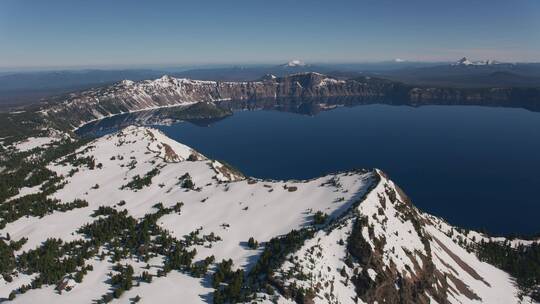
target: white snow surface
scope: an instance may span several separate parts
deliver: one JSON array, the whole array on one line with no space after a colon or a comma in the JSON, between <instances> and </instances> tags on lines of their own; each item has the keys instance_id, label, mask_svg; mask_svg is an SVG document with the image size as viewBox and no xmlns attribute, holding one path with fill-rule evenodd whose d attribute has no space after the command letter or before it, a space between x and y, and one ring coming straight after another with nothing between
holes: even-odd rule
<instances>
[{"instance_id":1,"label":"white snow surface","mask_svg":"<svg viewBox=\"0 0 540 304\"><path fill-rule=\"evenodd\" d=\"M96 164L102 163L102 169L81 167L72 177L67 176L73 167L69 164L51 164L48 168L66 177L68 183L51 196L65 202L80 198L89 202L89 206L65 212L56 212L41 218L25 217L7 225L2 234L9 233L12 239L29 238L19 252L37 247L46 239L52 237L67 241L83 238L80 234L74 233L79 227L94 220L90 215L100 206L115 206L119 209L127 209L132 216L141 217L151 212L154 204L161 202L167 207L184 201L181 214L165 215L158 223L179 238L199 228L206 234L213 232L223 239L209 248L198 245L196 261L213 254L217 260L232 258L236 267L251 267L261 250L249 250L245 244L250 236L263 243L274 237L309 224L313 213L319 210L336 217L346 210L359 196L363 195L370 183L370 173L342 173L306 181L267 181L235 177L230 181L226 181L228 177L218 170L212 160L185 161L194 150L168 138L156 129L140 127L128 127L118 133L100 138L79 149L80 156L93 155ZM111 270L109 265L90 272L96 278L90 287L86 279L82 283L85 287L79 286L66 294L78 294L78 296L57 296L52 287L31 291L17 296L16 300L25 303L41 299L47 302L63 303L88 302L88 292L94 290L94 299L98 299L107 288L102 275ZM157 294L176 286L178 295L183 294L189 299L197 299L208 291L199 284L199 280L182 274L162 278L146 288L135 288L133 292L148 300ZM152 184L140 190L119 189L137 174L141 176L156 167L160 168L160 173L152 179ZM199 191L182 189L176 184L183 173L189 173ZM10 291L20 284L15 280L11 283L1 282L0 297L7 297ZM320 185L330 178L336 178L344 186L340 189ZM167 159L163 148L166 143L179 158L171 160ZM115 205L122 200L128 202L123 206ZM128 297L126 293L120 300L126 301ZM135 162L135 166L131 170L128 165ZM99 188L93 189L97 183Z\"/></svg>"},{"instance_id":2,"label":"white snow surface","mask_svg":"<svg viewBox=\"0 0 540 304\"><path fill-rule=\"evenodd\" d=\"M287 63L286 66L291 67L302 67L307 65L301 60L295 59L296 60L292 60Z\"/></svg>"},{"instance_id":3,"label":"white snow surface","mask_svg":"<svg viewBox=\"0 0 540 304\"><path fill-rule=\"evenodd\" d=\"M28 151L38 147L45 148L54 143L64 138L69 138L69 135L63 133L57 130L51 129L46 132L48 136L34 137L29 137L25 139L18 142L12 144L13 147L19 151L22 152Z\"/></svg>"},{"instance_id":4,"label":"white snow surface","mask_svg":"<svg viewBox=\"0 0 540 304\"><path fill-rule=\"evenodd\" d=\"M49 137L30 137L22 141L15 143L14 145L17 150L22 152L31 150L38 147L45 147L56 139Z\"/></svg>"},{"instance_id":5,"label":"white snow surface","mask_svg":"<svg viewBox=\"0 0 540 304\"><path fill-rule=\"evenodd\" d=\"M278 277L284 279L286 287L293 285L305 288L318 286L318 290L313 299L314 303L357 303L353 283L349 280L354 271L345 264L347 254L346 241L351 233L354 218L347 218L330 231L320 231L299 250L290 256L278 272ZM479 261L475 254L467 251L432 223L426 223L423 231L432 238L430 245L436 269L446 275L453 275L457 282L462 283L480 299L470 298L450 281L449 303L533 303L527 296L520 300L514 280L505 272L487 263ZM411 222L403 219L402 214L391 202L386 187L396 191L401 201L405 201L394 183L381 174L381 181L357 207L358 216L365 216L373 230L376 239L384 238L383 260L387 270L395 266L404 278L415 276L415 265L422 266L421 254L427 255L423 245ZM363 229L363 236L374 249L373 238L369 236L367 229ZM367 272L373 282L378 274L368 267ZM433 216L419 213L421 218L433 219ZM299 280L300 274L307 276L310 280ZM381 197L386 201L385 208L381 203Z\"/></svg>"},{"instance_id":6,"label":"white snow surface","mask_svg":"<svg viewBox=\"0 0 540 304\"><path fill-rule=\"evenodd\" d=\"M26 236L27 241L18 253L35 248L48 238L60 238L66 241L83 238L75 230L94 219L90 215L100 206L112 206L118 209L127 209L130 215L139 218L152 211L152 205L161 202L166 208L183 201L181 213L167 214L157 222L179 239L197 229L203 234L213 233L223 239L208 246L194 246L197 250L195 262L213 254L217 261L232 258L235 267L250 269L263 249L264 243L277 236L311 225L314 212L321 211L326 213L334 223L305 242L301 249L291 255L291 259L323 286L314 298L315 303L355 303L355 286L344 281L341 273L347 253L346 242L340 245L340 240L347 240L356 216L366 216L373 229L373 239L365 228L361 235L374 247L374 239L386 238L382 259L386 267L393 265L405 277L411 277L416 264L422 266L421 254L426 254L423 243L411 221L405 220L398 204L392 204L388 189L394 190L402 203L407 200L397 186L380 171L359 171L339 173L305 181L281 181L246 178L229 169L223 164L206 158L190 148L169 138L157 129L130 126L116 133L97 139L78 150L79 156L91 156L103 167L91 170L86 167L78 167L79 171L70 176L71 164L51 163L48 168L64 176L68 184L50 196L67 203L77 198L87 200L90 206L65 212L55 212L41 218L25 217L6 225L0 235L8 233L14 241ZM508 274L486 263L480 261L456 242L458 237L471 241L473 235L477 241L484 236L477 233L447 235L454 228L442 220L409 207L425 222L424 232L431 237L430 243L435 265L440 272L453 275L479 297L481 301L471 299L455 288L450 291L449 302L454 303L519 303L516 286ZM212 289L205 280L174 271L165 277L155 278L152 283L142 283L113 301L124 303L139 294L142 303L195 303L211 301ZM91 260L94 270L89 272L81 283L69 282L73 289L60 294L50 286L17 295L15 303L88 303L99 298L111 288L106 282L113 265L109 261ZM154 168L159 168L159 174L153 177L151 185L139 190L119 189L137 175L143 176ZM12 290L31 281L32 277L18 273L10 284L0 278L0 297L7 297ZM178 187L178 179L188 172L195 185L194 191ZM263 246L256 250L248 249L246 243L251 236ZM287 279L286 283L309 287L313 282ZM276 272L282 276L294 264L287 262ZM136 275L141 272L144 265L131 261L126 261L134 266ZM277 303L291 303L290 299L278 296ZM377 276L373 269L367 269L372 280ZM352 269L346 268L347 276L353 276ZM192 155L197 156L195 161L186 160ZM124 206L117 205L122 200L127 201ZM382 197L386 202L386 208L381 205ZM158 268L152 267L150 272L156 272Z\"/></svg>"}]
</instances>

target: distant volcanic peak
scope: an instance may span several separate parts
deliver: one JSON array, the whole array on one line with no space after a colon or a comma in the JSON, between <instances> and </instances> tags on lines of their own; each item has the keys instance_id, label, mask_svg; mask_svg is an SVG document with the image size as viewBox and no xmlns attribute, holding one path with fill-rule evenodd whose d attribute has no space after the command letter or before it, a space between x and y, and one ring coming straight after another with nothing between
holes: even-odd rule
<instances>
[{"instance_id":1,"label":"distant volcanic peak","mask_svg":"<svg viewBox=\"0 0 540 304\"><path fill-rule=\"evenodd\" d=\"M500 62L493 60L490 59L481 61L470 61L467 57L463 57L455 63L452 65L461 66L469 66L476 65L474 66L483 65L487 65L500 64Z\"/></svg>"},{"instance_id":2,"label":"distant volcanic peak","mask_svg":"<svg viewBox=\"0 0 540 304\"><path fill-rule=\"evenodd\" d=\"M464 57L457 61L458 62L454 65L473 65L473 62L468 59L467 57Z\"/></svg>"},{"instance_id":3,"label":"distant volcanic peak","mask_svg":"<svg viewBox=\"0 0 540 304\"><path fill-rule=\"evenodd\" d=\"M302 67L306 66L305 62L304 62L301 60L295 59L290 61L286 64L284 65L287 67Z\"/></svg>"},{"instance_id":4,"label":"distant volcanic peak","mask_svg":"<svg viewBox=\"0 0 540 304\"><path fill-rule=\"evenodd\" d=\"M397 63L400 63L408 61L407 60L399 58L395 58L393 61Z\"/></svg>"}]
</instances>

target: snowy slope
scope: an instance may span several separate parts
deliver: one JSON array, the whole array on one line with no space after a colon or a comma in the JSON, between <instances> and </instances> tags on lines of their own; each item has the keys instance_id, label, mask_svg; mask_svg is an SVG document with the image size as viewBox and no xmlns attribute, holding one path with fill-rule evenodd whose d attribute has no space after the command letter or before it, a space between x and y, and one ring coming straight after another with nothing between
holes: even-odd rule
<instances>
[{"instance_id":1,"label":"snowy slope","mask_svg":"<svg viewBox=\"0 0 540 304\"><path fill-rule=\"evenodd\" d=\"M337 217L359 196L363 194L370 182L370 173L344 173L333 176L341 181L343 189L339 191L332 187L321 186L330 176L312 180L295 182L247 180L224 169L223 165L200 156L198 161L185 161L195 151L166 137L158 130L144 128L128 127L119 133L102 138L80 149L80 156L92 155L103 168L91 170L80 166L78 172L67 178L68 184L51 196L67 202L79 198L89 201L89 206L64 213L56 213L40 218L22 218L7 225L2 234L9 233L12 239L28 238L20 252L36 247L44 240L50 237L60 238L66 241L82 238L75 230L84 224L92 221L91 213L100 206L113 206L119 209L125 208L136 218L152 211L153 204L162 202L166 208L180 201L185 203L181 215L173 214L160 218L160 224L180 238L201 227L204 234L214 233L223 239L209 248L197 246L197 260L212 254L219 260L223 258L232 258L236 266L249 266L260 251L248 249L245 244L250 236L261 242L306 225L310 222L313 213L320 210ZM52 288L38 291L33 290L17 297L17 301L30 302L38 295L42 299L58 302L88 301L92 299L86 288L75 288L64 296L58 297ZM161 172L152 179L152 184L140 190L119 189L136 175L143 175L157 166ZM176 185L178 178L186 172L190 174L198 190L187 190ZM10 291L27 279L22 275L10 284L3 282L0 297L7 297ZM74 167L70 165L51 164L50 169L67 176ZM202 289L190 288L194 283L187 283L180 290L196 297ZM109 271L111 265L106 266L96 260L95 272L104 271L98 277L102 277ZM97 277L93 289L103 291L107 284ZM124 206L116 205L122 200L127 201ZM92 297L99 298L101 292L96 292ZM144 298L144 288L139 295ZM137 163L130 168L129 163ZM221 182L228 179L232 182ZM97 183L99 188L93 189Z\"/></svg>"},{"instance_id":2,"label":"snowy slope","mask_svg":"<svg viewBox=\"0 0 540 304\"><path fill-rule=\"evenodd\" d=\"M518 291L512 279L508 274L489 264L479 261L475 255L460 246L434 224L432 216L422 214L411 205L401 191L379 171L381 178L379 183L359 205L355 217L345 219L325 231L321 231L310 240L283 265L278 276L285 287L292 286L315 289L312 300L316 303L356 303L361 300L369 302L389 300L393 302L399 300L400 290L409 285L413 286L422 280L431 281L432 286L424 286L416 297L405 297L405 301L463 303L481 302L486 303L519 303ZM366 221L361 233L371 249L367 257L368 262L352 258L347 240L351 236L354 223L358 217L365 217ZM364 298L358 298L354 288L360 286L369 287L372 283L374 291L368 288ZM362 275L368 283L364 286L357 282ZM423 223L415 229L414 221ZM307 277L309 280L299 280L298 277ZM422 238L427 239L427 245L424 244ZM431 273L429 278L425 276L427 272Z\"/></svg>"},{"instance_id":3,"label":"snowy slope","mask_svg":"<svg viewBox=\"0 0 540 304\"><path fill-rule=\"evenodd\" d=\"M52 143L65 139L70 138L69 135L57 130L53 129L43 130L41 131L48 136L33 137L29 137L22 140L14 143L9 146L9 148L15 149L21 152L28 151L38 147L43 148L47 148Z\"/></svg>"},{"instance_id":4,"label":"snowy slope","mask_svg":"<svg viewBox=\"0 0 540 304\"><path fill-rule=\"evenodd\" d=\"M49 169L64 177L65 186L48 196L66 202L84 198L89 206L64 212L54 212L40 218L24 217L10 223L0 231L1 236L10 235L12 240L29 239L16 254L36 248L45 240L52 237L68 241L85 239L76 229L97 219L91 215L99 206L110 206L118 210L127 210L129 215L138 218L155 211L155 203L162 203L166 209L182 201L181 212L170 213L160 217L157 224L179 240L196 231L202 235L214 235L220 239L190 245L189 249L196 249L195 262L213 255L216 262L231 258L235 267L248 270L253 267L267 242L292 230L313 227L314 214L319 211L329 214L328 225L315 226L315 235L289 256L287 260L275 273L275 283L285 291L269 295L259 294L259 301L266 302L273 299L281 303L290 303L292 299L286 297L288 291L302 287L313 290L311 301L318 303L381 303L386 299L414 299L408 294L402 295L399 291L410 291L421 282L430 284L416 287L416 300L444 303L519 303L518 290L508 274L478 259L457 242L458 238L466 239L470 243L486 236L475 232L464 236L442 220L417 210L399 188L379 170L343 172L305 181L276 181L247 178L232 168L207 158L190 148L167 137L155 128L130 127L98 139L80 148L75 157L91 157L96 165L92 168L71 162L57 161L49 164ZM173 271L166 276L154 277L152 283L141 282L114 301L124 303L139 295L142 303L172 302L181 299L183 303L211 302L213 289L209 282L209 276L198 278L183 272ZM58 292L50 284L17 295L14 301L21 303L86 303L94 301L110 291L109 276L114 264L108 257L102 260L96 256L86 262L93 267L79 284L66 276L68 291ZM134 258L124 259L120 262L132 265L136 276L145 271L155 275L161 268L162 257L156 256L147 263ZM10 283L0 278L0 298L7 298L11 291L29 283L35 276L17 272ZM146 176L152 171L151 183L138 189L125 186L137 176ZM247 242L251 236L262 245L257 249L248 249ZM194 186L182 187L187 172ZM359 245L369 246L369 251L358 250ZM365 286L360 296L358 286Z\"/></svg>"}]
</instances>

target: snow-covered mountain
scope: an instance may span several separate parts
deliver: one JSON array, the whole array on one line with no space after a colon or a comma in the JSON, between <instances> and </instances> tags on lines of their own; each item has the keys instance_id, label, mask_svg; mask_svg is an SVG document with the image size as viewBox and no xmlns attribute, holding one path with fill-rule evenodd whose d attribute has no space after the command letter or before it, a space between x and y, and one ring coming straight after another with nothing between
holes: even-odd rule
<instances>
[{"instance_id":1,"label":"snow-covered mountain","mask_svg":"<svg viewBox=\"0 0 540 304\"><path fill-rule=\"evenodd\" d=\"M306 63L301 60L295 59L296 60L292 60L285 64L284 66L289 67L303 67L307 66Z\"/></svg>"},{"instance_id":2,"label":"snow-covered mountain","mask_svg":"<svg viewBox=\"0 0 540 304\"><path fill-rule=\"evenodd\" d=\"M493 60L475 61L474 62L470 60L466 57L463 57L455 63L454 63L451 65L458 66L482 66L491 65L500 64L500 62Z\"/></svg>"},{"instance_id":3,"label":"snow-covered mountain","mask_svg":"<svg viewBox=\"0 0 540 304\"><path fill-rule=\"evenodd\" d=\"M51 102L43 107L41 113L48 117L67 121L74 126L94 120L117 114L173 106L186 105L197 102L217 102L225 100L239 100L273 98L346 96L348 95L361 94L363 87L349 88L344 87L345 82L336 80L328 76L316 73L299 73L279 78L274 77L266 78L262 81L244 82L228 82L202 81L164 76L158 79L135 82L127 80L122 81L114 85L74 93Z\"/></svg>"},{"instance_id":4,"label":"snow-covered mountain","mask_svg":"<svg viewBox=\"0 0 540 304\"><path fill-rule=\"evenodd\" d=\"M381 170L359 170L332 174L311 180L297 181L263 180L247 177L228 165L207 158L191 148L172 140L156 129L140 127L129 127L82 145L74 152L46 164L52 179L36 186L22 188L2 205L32 201L32 195L43 192L53 206L43 213L23 215L17 208L0 209L4 226L0 231L0 244L10 241L12 245L0 248L5 252L2 269L4 276L0 280L0 298L10 298L19 303L85 303L97 301L164 303L172 302L193 303L205 302L316 303L525 303L532 301L526 296L522 297L513 278L503 271L479 259L475 253L475 244L493 239L483 234L453 227L441 219L419 211L400 188ZM46 152L30 141L47 142L50 151L56 145L69 145L69 139L57 135L53 138L33 138L23 144L25 152L34 151L37 158L44 157ZM177 87L175 80L165 80L158 88ZM7 149L19 149L23 143L15 143ZM152 87L155 83L141 83L142 87ZM190 82L179 81L178 85L194 85ZM526 242L515 240L513 245Z\"/></svg>"},{"instance_id":5,"label":"snow-covered mountain","mask_svg":"<svg viewBox=\"0 0 540 304\"><path fill-rule=\"evenodd\" d=\"M485 102L512 102L518 100L530 107L538 107L539 90L535 88L526 90L519 88L485 88L478 90L439 87L435 88L413 86L394 81L371 77L358 77L344 80L313 72L302 72L280 77L267 76L258 81L242 82L225 82L196 80L166 76L157 79L134 82L127 80L111 85L70 94L49 101L42 105L39 114L49 121L62 123L60 128L75 128L85 123L118 114L159 108L179 106L202 102L217 104L222 101L233 100L237 101L260 100L331 98L353 97L359 100L368 100L372 101L383 100L387 102L405 104L440 103L481 104Z\"/></svg>"}]
</instances>

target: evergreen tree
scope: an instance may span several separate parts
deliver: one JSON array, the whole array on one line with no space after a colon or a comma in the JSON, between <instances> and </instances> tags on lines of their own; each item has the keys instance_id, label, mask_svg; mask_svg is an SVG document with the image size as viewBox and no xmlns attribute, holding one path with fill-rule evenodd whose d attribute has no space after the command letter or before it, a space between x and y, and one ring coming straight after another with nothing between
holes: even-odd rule
<instances>
[{"instance_id":1,"label":"evergreen tree","mask_svg":"<svg viewBox=\"0 0 540 304\"><path fill-rule=\"evenodd\" d=\"M250 237L248 241L248 247L252 249L257 249L258 245L258 242L252 237Z\"/></svg>"}]
</instances>

